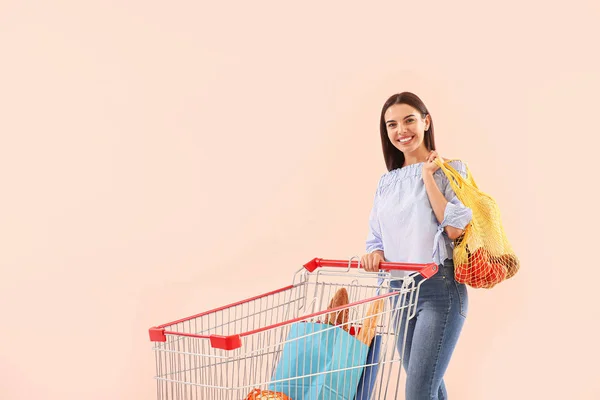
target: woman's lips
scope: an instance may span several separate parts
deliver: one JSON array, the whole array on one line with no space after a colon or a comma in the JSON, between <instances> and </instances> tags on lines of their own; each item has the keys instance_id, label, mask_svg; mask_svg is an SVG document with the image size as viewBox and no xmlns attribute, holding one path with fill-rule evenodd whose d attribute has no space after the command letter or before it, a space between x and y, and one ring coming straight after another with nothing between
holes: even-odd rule
<instances>
[{"instance_id":1,"label":"woman's lips","mask_svg":"<svg viewBox=\"0 0 600 400\"><path fill-rule=\"evenodd\" d=\"M413 140L414 136L410 136L412 137L403 137L398 140L399 143L404 145L409 143Z\"/></svg>"}]
</instances>

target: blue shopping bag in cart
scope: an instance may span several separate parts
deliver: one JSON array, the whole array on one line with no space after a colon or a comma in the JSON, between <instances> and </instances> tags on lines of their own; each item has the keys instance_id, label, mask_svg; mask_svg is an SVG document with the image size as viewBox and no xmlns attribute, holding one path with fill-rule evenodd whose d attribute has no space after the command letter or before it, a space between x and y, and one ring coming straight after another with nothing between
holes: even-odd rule
<instances>
[{"instance_id":1,"label":"blue shopping bag in cart","mask_svg":"<svg viewBox=\"0 0 600 400\"><path fill-rule=\"evenodd\" d=\"M326 324L306 322L300 322L292 325L270 385L269 390L281 392L293 399L316 400L353 400L357 392L357 387L363 372L369 347L342 329Z\"/></svg>"}]
</instances>

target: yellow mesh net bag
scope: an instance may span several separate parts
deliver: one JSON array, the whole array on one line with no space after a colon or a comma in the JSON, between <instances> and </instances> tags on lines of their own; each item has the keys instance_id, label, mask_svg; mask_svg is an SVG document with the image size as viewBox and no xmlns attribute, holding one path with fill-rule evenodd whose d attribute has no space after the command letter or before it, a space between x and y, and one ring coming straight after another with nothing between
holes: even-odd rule
<instances>
[{"instance_id":1,"label":"yellow mesh net bag","mask_svg":"<svg viewBox=\"0 0 600 400\"><path fill-rule=\"evenodd\" d=\"M435 162L448 178L451 185L457 197L464 205L472 210L472 220L461 237L455 240L453 255L456 281L477 288L491 288L501 282L514 276L520 268L520 264L507 238L501 222L500 211L496 201L489 195L481 191L476 184L468 168L466 179L457 171L449 165L449 161L443 162L438 157Z\"/></svg>"}]
</instances>

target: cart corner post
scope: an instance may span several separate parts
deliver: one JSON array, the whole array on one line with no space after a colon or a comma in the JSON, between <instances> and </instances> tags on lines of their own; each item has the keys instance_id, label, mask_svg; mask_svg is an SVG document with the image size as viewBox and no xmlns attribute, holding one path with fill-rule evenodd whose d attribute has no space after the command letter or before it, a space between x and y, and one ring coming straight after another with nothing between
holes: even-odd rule
<instances>
[{"instance_id":1,"label":"cart corner post","mask_svg":"<svg viewBox=\"0 0 600 400\"><path fill-rule=\"evenodd\" d=\"M149 333L150 339L153 342L166 342L166 337L164 328L153 327L149 329Z\"/></svg>"},{"instance_id":2,"label":"cart corner post","mask_svg":"<svg viewBox=\"0 0 600 400\"><path fill-rule=\"evenodd\" d=\"M224 350L234 350L239 348L242 346L241 337L240 335L223 336L217 335L211 335L210 338L211 347Z\"/></svg>"},{"instance_id":3,"label":"cart corner post","mask_svg":"<svg viewBox=\"0 0 600 400\"><path fill-rule=\"evenodd\" d=\"M315 258L303 265L305 269L312 273L315 270L319 267L321 266L321 262L322 258Z\"/></svg>"}]
</instances>

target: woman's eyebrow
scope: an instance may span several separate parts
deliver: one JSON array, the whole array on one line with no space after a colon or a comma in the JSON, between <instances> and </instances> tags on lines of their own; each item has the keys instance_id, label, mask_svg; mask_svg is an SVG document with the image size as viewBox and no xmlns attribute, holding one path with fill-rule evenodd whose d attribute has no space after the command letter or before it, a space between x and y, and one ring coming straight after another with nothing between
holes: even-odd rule
<instances>
[{"instance_id":1,"label":"woman's eyebrow","mask_svg":"<svg viewBox=\"0 0 600 400\"><path fill-rule=\"evenodd\" d=\"M407 116L402 119L404 120L410 117L414 117L414 114L411 114ZM394 120L390 120L386 121L386 124L392 122L397 122Z\"/></svg>"}]
</instances>

